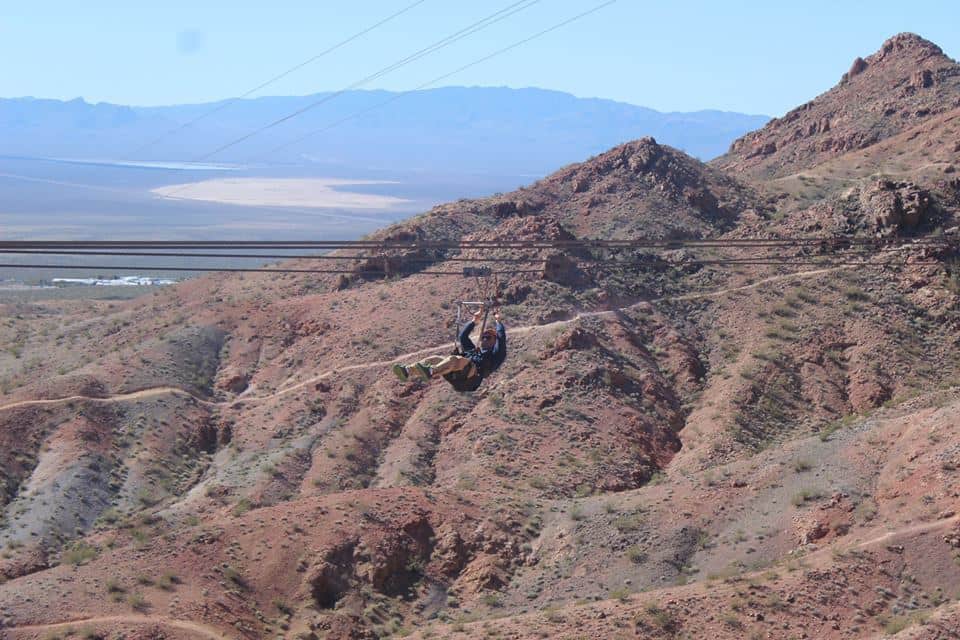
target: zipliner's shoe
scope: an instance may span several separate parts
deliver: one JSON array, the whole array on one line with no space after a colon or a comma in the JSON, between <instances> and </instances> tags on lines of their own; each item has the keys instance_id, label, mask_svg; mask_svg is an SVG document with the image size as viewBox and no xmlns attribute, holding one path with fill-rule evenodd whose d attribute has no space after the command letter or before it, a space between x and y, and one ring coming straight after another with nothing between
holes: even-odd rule
<instances>
[{"instance_id":1,"label":"zipliner's shoe","mask_svg":"<svg viewBox=\"0 0 960 640\"><path fill-rule=\"evenodd\" d=\"M424 365L420 363L416 363L414 366L417 371L422 378L427 379L432 378L432 372L431 368Z\"/></svg>"},{"instance_id":2,"label":"zipliner's shoe","mask_svg":"<svg viewBox=\"0 0 960 640\"><path fill-rule=\"evenodd\" d=\"M409 376L408 372L406 367L400 364L396 364L392 366L392 371L396 377L402 381L407 381Z\"/></svg>"}]
</instances>

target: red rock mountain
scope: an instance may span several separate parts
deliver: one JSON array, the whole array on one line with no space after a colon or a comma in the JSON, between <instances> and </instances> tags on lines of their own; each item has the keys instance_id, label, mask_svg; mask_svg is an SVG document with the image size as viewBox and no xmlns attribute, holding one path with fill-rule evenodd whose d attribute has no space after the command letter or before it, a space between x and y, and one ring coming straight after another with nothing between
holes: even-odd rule
<instances>
[{"instance_id":1,"label":"red rock mountain","mask_svg":"<svg viewBox=\"0 0 960 640\"><path fill-rule=\"evenodd\" d=\"M943 143L958 132L956 65L923 39L901 34L853 68L840 86L735 145L710 167L650 139L630 142L509 194L446 204L374 235L380 239L713 238L718 246L702 249L493 251L424 249L340 255L347 275L259 274L199 277L131 301L0 301L0 422L0 637L18 640L58 637L371 639L391 637L468 638L949 638L960 626L960 274L956 239L960 222L959 146ZM450 349L454 301L477 296L473 281L458 274L465 258L534 260L499 275L498 290L507 329L510 357L476 394L457 394L443 383L398 382L389 365ZM819 246L739 248L732 239L823 235ZM847 246L879 236L895 244Z\"/></svg>"},{"instance_id":2,"label":"red rock mountain","mask_svg":"<svg viewBox=\"0 0 960 640\"><path fill-rule=\"evenodd\" d=\"M887 40L879 51L865 58L857 58L835 87L783 116L772 120L764 127L735 141L727 154L711 163L735 175L745 174L762 178L777 177L796 172L853 150L863 149L913 127L931 118L960 107L960 66L934 44L914 34L902 33Z\"/></svg>"}]
</instances>

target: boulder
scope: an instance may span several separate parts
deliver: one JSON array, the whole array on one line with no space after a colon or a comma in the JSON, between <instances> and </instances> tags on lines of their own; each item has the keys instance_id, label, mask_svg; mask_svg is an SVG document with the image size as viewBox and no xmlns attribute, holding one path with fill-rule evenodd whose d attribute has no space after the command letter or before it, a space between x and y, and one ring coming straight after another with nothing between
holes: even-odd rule
<instances>
[{"instance_id":1,"label":"boulder","mask_svg":"<svg viewBox=\"0 0 960 640\"><path fill-rule=\"evenodd\" d=\"M597 335L578 327L563 332L556 340L554 344L554 352L569 350L585 350L598 346L599 342Z\"/></svg>"},{"instance_id":2,"label":"boulder","mask_svg":"<svg viewBox=\"0 0 960 640\"><path fill-rule=\"evenodd\" d=\"M930 194L912 182L898 182L887 180L881 180L861 193L861 207L867 217L866 221L878 235L885 236L895 235L904 230L911 229L920 224L928 214L932 207Z\"/></svg>"},{"instance_id":3,"label":"boulder","mask_svg":"<svg viewBox=\"0 0 960 640\"><path fill-rule=\"evenodd\" d=\"M249 384L249 376L244 372L232 366L227 366L216 381L216 388L237 394L246 390Z\"/></svg>"}]
</instances>

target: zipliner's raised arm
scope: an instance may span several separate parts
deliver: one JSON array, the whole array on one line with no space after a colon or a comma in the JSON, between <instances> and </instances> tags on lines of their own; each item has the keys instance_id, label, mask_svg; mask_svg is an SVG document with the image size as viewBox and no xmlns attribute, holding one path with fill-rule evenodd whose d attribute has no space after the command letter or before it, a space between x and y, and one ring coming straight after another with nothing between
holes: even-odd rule
<instances>
[{"instance_id":1,"label":"zipliner's raised arm","mask_svg":"<svg viewBox=\"0 0 960 640\"><path fill-rule=\"evenodd\" d=\"M482 309L477 311L473 315L473 319L464 326L459 335L458 338L462 352L466 353L475 350L476 346L470 338L470 336L478 320L482 317L483 312Z\"/></svg>"},{"instance_id":2,"label":"zipliner's raised arm","mask_svg":"<svg viewBox=\"0 0 960 640\"><path fill-rule=\"evenodd\" d=\"M475 326L475 321L471 321L465 324L458 337L462 352L466 353L475 349L476 348L470 337L471 334Z\"/></svg>"}]
</instances>

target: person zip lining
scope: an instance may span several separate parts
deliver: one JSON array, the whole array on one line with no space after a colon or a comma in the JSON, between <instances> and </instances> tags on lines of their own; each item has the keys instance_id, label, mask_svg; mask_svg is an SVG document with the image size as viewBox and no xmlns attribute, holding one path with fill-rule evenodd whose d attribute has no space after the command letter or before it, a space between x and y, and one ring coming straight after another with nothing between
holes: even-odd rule
<instances>
[{"instance_id":1,"label":"person zip lining","mask_svg":"<svg viewBox=\"0 0 960 640\"><path fill-rule=\"evenodd\" d=\"M469 337L477 322L481 320L484 311L482 307L473 314L473 319L464 325L458 336L459 354L444 356L430 356L412 364L393 364L392 372L402 381L407 381L412 374L422 379L428 380L441 375L458 391L474 391L479 388L483 380L502 365L507 355L506 334L499 311L494 312L495 327L486 329L482 333L477 347Z\"/></svg>"}]
</instances>

